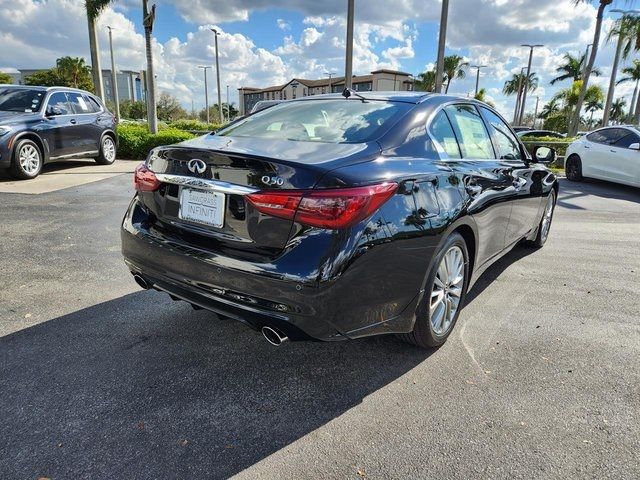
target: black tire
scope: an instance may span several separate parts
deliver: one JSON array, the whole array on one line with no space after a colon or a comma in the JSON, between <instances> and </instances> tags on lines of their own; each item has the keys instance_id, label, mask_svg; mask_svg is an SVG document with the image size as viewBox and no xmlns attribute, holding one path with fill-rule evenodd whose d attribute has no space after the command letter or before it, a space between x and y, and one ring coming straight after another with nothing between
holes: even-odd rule
<instances>
[{"instance_id":1,"label":"black tire","mask_svg":"<svg viewBox=\"0 0 640 480\"><path fill-rule=\"evenodd\" d=\"M397 335L401 340L425 348L431 348L438 347L444 344L455 326L461 310L464 305L469 278L469 264L467 247L462 235L453 232L447 239L437 253L435 257L425 285L425 292L416 310L416 319L413 332ZM441 333L436 332L432 323L430 309L436 276L444 257L453 247L458 247L462 253L464 261L463 269L464 273L460 295L457 307L449 326Z\"/></svg>"},{"instance_id":2,"label":"black tire","mask_svg":"<svg viewBox=\"0 0 640 480\"><path fill-rule=\"evenodd\" d=\"M103 136L101 142L99 156L94 159L98 164L105 165L109 165L114 163L116 159L116 145L115 141L113 137L107 134Z\"/></svg>"},{"instance_id":3,"label":"black tire","mask_svg":"<svg viewBox=\"0 0 640 480\"><path fill-rule=\"evenodd\" d=\"M9 169L10 173L14 178L21 179L32 179L38 176L41 171L43 164L43 158L42 151L35 142L29 139L22 139L17 142L14 148L12 162Z\"/></svg>"},{"instance_id":4,"label":"black tire","mask_svg":"<svg viewBox=\"0 0 640 480\"><path fill-rule=\"evenodd\" d=\"M535 248L541 248L546 243L551 225L555 209L556 199L556 195L555 190L551 190L546 202L542 217L538 226L536 238L531 241L527 241L526 244ZM546 210L550 207L549 217L547 219L548 223L545 229L544 224L548 211Z\"/></svg>"},{"instance_id":5,"label":"black tire","mask_svg":"<svg viewBox=\"0 0 640 480\"><path fill-rule=\"evenodd\" d=\"M581 158L577 155L573 154L566 159L565 169L565 173L568 180L576 182L583 180Z\"/></svg>"}]
</instances>

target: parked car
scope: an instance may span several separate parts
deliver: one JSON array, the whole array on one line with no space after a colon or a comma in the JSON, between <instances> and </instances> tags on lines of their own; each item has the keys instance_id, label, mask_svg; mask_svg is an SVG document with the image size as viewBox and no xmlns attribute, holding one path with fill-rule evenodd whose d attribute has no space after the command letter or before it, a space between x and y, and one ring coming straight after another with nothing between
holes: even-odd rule
<instances>
[{"instance_id":1,"label":"parked car","mask_svg":"<svg viewBox=\"0 0 640 480\"><path fill-rule=\"evenodd\" d=\"M514 130L517 134L519 132L532 130L532 128L531 127L523 126L513 126L513 132Z\"/></svg>"},{"instance_id":2,"label":"parked car","mask_svg":"<svg viewBox=\"0 0 640 480\"><path fill-rule=\"evenodd\" d=\"M285 100L261 100L257 102L256 103L251 110L251 114L264 110L278 104L283 102Z\"/></svg>"},{"instance_id":3,"label":"parked car","mask_svg":"<svg viewBox=\"0 0 640 480\"><path fill-rule=\"evenodd\" d=\"M542 163L553 162L556 152L544 147L536 150L533 160L505 120L486 104L465 98L417 92L359 92L347 99L340 95L319 95L290 101L251 116L219 132L171 146L154 149L135 172L136 193L123 219L121 235L124 260L140 286L168 292L173 297L242 321L261 331L268 341L277 345L288 339L341 340L395 332L407 341L423 347L442 345L454 327L467 292L483 271L522 240L539 248L547 241L558 190L557 178Z\"/></svg>"},{"instance_id":4,"label":"parked car","mask_svg":"<svg viewBox=\"0 0 640 480\"><path fill-rule=\"evenodd\" d=\"M529 138L538 137L542 137L565 138L564 134L558 132L546 130L525 130L517 132L517 134L524 142Z\"/></svg>"},{"instance_id":5,"label":"parked car","mask_svg":"<svg viewBox=\"0 0 640 480\"><path fill-rule=\"evenodd\" d=\"M568 148L566 153L565 168L567 178L572 181L579 181L586 177L600 179L640 187L640 131L637 126L624 126L606 127L594 131L574 141Z\"/></svg>"},{"instance_id":6,"label":"parked car","mask_svg":"<svg viewBox=\"0 0 640 480\"><path fill-rule=\"evenodd\" d=\"M71 88L5 85L0 85L0 168L8 168L11 174L17 179L31 179L37 176L45 163L63 159L92 157L100 164L110 164L115 161L117 140L115 129L115 119L98 98L88 92Z\"/></svg>"}]
</instances>

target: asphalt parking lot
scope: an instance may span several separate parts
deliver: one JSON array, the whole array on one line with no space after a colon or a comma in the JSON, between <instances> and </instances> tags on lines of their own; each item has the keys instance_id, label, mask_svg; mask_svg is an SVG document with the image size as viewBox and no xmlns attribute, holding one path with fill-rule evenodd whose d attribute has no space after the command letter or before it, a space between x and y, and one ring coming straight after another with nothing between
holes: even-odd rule
<instances>
[{"instance_id":1,"label":"asphalt parking lot","mask_svg":"<svg viewBox=\"0 0 640 480\"><path fill-rule=\"evenodd\" d=\"M640 478L640 190L602 182L563 183L549 243L540 251L519 247L487 271L473 290L450 341L438 351L423 351L388 336L337 344L293 343L276 349L241 324L171 301L166 294L139 291L122 262L119 250L119 221L132 194L131 175L117 175L97 181L38 194L0 193L1 234L0 243L0 479L49 479L249 478Z\"/></svg>"}]
</instances>

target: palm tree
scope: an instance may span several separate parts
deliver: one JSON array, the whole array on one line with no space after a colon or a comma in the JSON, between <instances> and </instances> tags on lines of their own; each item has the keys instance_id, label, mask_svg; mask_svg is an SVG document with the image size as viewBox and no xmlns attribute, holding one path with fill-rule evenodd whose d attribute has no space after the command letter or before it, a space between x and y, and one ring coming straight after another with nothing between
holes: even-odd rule
<instances>
[{"instance_id":1,"label":"palm tree","mask_svg":"<svg viewBox=\"0 0 640 480\"><path fill-rule=\"evenodd\" d=\"M85 0L85 4L87 13L89 38L90 48L91 64L94 87L94 92L105 101L103 90L102 73L101 71L99 49L96 25L97 19L102 11L113 1L111 0Z\"/></svg>"},{"instance_id":2,"label":"palm tree","mask_svg":"<svg viewBox=\"0 0 640 480\"><path fill-rule=\"evenodd\" d=\"M88 66L83 58L75 58L68 56L57 59L56 64L56 68L60 76L65 79L65 84L77 88L82 88L83 80L90 71L90 67Z\"/></svg>"},{"instance_id":3,"label":"palm tree","mask_svg":"<svg viewBox=\"0 0 640 480\"><path fill-rule=\"evenodd\" d=\"M571 0L576 6L583 3L591 3L596 2L598 5L596 20L596 25L593 40L593 44L588 62L585 69L584 76L575 110L573 113L569 127L569 136L575 136L579 127L581 110L585 97L589 81L597 55L600 39L604 14L607 7L612 4L614 0ZM628 5L635 3L635 0L625 0Z\"/></svg>"},{"instance_id":4,"label":"palm tree","mask_svg":"<svg viewBox=\"0 0 640 480\"><path fill-rule=\"evenodd\" d=\"M609 114L614 95L619 62L621 55L625 60L631 51L640 48L640 17L633 15L625 14L615 22L607 37L607 41L611 41L617 37L616 48L609 86L602 123L603 126L607 126L609 118Z\"/></svg>"},{"instance_id":5,"label":"palm tree","mask_svg":"<svg viewBox=\"0 0 640 480\"><path fill-rule=\"evenodd\" d=\"M535 72L531 72L528 78L528 82L526 79L526 74L520 73L513 74L512 78L506 81L503 87L503 93L506 95L512 95L518 93L518 87L522 86L522 82L528 85L528 92L532 92L536 90L539 84L539 80Z\"/></svg>"},{"instance_id":6,"label":"palm tree","mask_svg":"<svg viewBox=\"0 0 640 480\"><path fill-rule=\"evenodd\" d=\"M444 79L446 82L446 86L445 93L448 93L449 88L452 80L455 78L461 79L465 77L466 73L462 66L466 66L469 63L464 61L463 57L456 55L451 55L444 58Z\"/></svg>"},{"instance_id":7,"label":"palm tree","mask_svg":"<svg viewBox=\"0 0 640 480\"><path fill-rule=\"evenodd\" d=\"M626 75L626 76L618 80L617 84L634 81L636 83L632 100L629 114L637 124L640 113L640 60L634 59L632 65L622 69L622 73Z\"/></svg>"},{"instance_id":8,"label":"palm tree","mask_svg":"<svg viewBox=\"0 0 640 480\"><path fill-rule=\"evenodd\" d=\"M595 98L587 100L585 98L585 108L586 112L590 112L589 125L593 125L593 116L596 111L603 109L604 106L602 100Z\"/></svg>"},{"instance_id":9,"label":"palm tree","mask_svg":"<svg viewBox=\"0 0 640 480\"><path fill-rule=\"evenodd\" d=\"M540 112L539 117L545 119L552 115L556 114L556 113L560 112L560 108L558 100L559 99L553 98L548 102L546 103Z\"/></svg>"},{"instance_id":10,"label":"palm tree","mask_svg":"<svg viewBox=\"0 0 640 480\"><path fill-rule=\"evenodd\" d=\"M613 102L611 107L610 118L614 121L620 123L624 121L626 115L625 114L626 100L623 98L619 98Z\"/></svg>"},{"instance_id":11,"label":"palm tree","mask_svg":"<svg viewBox=\"0 0 640 480\"><path fill-rule=\"evenodd\" d=\"M433 70L418 74L415 83L415 89L419 91L433 92L435 89L436 72Z\"/></svg>"},{"instance_id":12,"label":"palm tree","mask_svg":"<svg viewBox=\"0 0 640 480\"><path fill-rule=\"evenodd\" d=\"M584 69L584 64L586 56L584 53L581 57L576 57L569 53L564 54L565 63L556 68L556 72L560 74L559 76L551 80L552 85L558 82L570 79L574 81L581 80ZM598 76L602 73L597 69L592 69L592 75Z\"/></svg>"}]
</instances>

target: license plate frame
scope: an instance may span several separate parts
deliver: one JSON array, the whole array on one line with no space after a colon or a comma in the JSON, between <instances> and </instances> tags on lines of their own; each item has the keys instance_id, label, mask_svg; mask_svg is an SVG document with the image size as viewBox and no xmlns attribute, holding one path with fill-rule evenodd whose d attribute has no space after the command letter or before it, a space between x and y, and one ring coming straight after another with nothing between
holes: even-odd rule
<instances>
[{"instance_id":1,"label":"license plate frame","mask_svg":"<svg viewBox=\"0 0 640 480\"><path fill-rule=\"evenodd\" d=\"M179 201L178 218L198 225L216 228L220 228L224 227L226 199L226 195L222 193L190 187L182 186L179 192Z\"/></svg>"}]
</instances>

